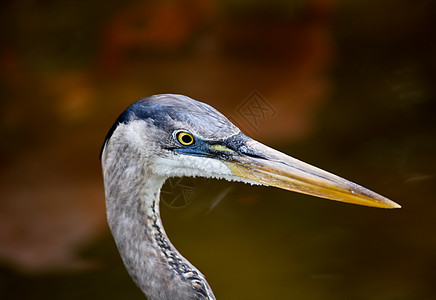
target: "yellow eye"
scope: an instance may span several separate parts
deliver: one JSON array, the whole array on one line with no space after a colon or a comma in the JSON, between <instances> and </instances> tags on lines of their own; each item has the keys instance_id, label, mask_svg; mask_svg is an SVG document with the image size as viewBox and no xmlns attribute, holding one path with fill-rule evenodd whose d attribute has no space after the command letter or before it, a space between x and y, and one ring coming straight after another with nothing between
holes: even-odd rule
<instances>
[{"instance_id":1,"label":"yellow eye","mask_svg":"<svg viewBox=\"0 0 436 300\"><path fill-rule=\"evenodd\" d=\"M194 143L194 139L193 135L189 133L184 131L179 131L176 136L179 143L185 146L188 146L193 144Z\"/></svg>"}]
</instances>

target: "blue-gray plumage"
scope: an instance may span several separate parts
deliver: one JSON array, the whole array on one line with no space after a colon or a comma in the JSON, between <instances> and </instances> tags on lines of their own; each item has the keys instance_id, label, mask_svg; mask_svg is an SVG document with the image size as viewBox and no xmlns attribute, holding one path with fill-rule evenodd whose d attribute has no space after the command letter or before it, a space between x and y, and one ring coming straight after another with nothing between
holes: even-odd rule
<instances>
[{"instance_id":1,"label":"blue-gray plumage","mask_svg":"<svg viewBox=\"0 0 436 300\"><path fill-rule=\"evenodd\" d=\"M192 176L211 177L272 186L334 200L384 208L397 208L399 205L371 191L325 171L309 165L261 144L246 136L224 116L210 106L181 95L164 94L148 97L133 104L120 115L108 133L101 154L105 191L108 223L125 265L136 284L140 287L150 300L175 299L216 299L204 276L176 250L169 240L162 225L159 210L160 189L167 178L177 176Z\"/></svg>"}]
</instances>

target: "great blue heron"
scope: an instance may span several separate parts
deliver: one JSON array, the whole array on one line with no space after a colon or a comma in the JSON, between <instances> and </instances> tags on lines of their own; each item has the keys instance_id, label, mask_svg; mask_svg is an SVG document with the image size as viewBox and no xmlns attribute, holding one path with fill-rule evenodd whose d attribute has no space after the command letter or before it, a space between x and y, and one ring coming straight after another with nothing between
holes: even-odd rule
<instances>
[{"instance_id":1,"label":"great blue heron","mask_svg":"<svg viewBox=\"0 0 436 300\"><path fill-rule=\"evenodd\" d=\"M104 180L108 223L125 265L132 278L150 300L173 299L216 299L204 276L187 260L179 253L169 240L162 225L159 210L160 189L168 177L190 176L211 177L277 187L329 199L363 205L385 208L399 208L400 206L386 198L351 182L288 156L264 145L246 136L223 115L210 106L181 95L163 94L149 97L134 103L119 116L107 135L101 155Z\"/></svg>"}]
</instances>

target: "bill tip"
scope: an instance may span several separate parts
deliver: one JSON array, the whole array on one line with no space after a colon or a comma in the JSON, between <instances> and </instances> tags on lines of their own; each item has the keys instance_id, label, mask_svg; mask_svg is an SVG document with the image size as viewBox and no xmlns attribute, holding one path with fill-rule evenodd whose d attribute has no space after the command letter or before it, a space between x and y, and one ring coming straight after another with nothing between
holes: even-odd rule
<instances>
[{"instance_id":1,"label":"bill tip","mask_svg":"<svg viewBox=\"0 0 436 300\"><path fill-rule=\"evenodd\" d=\"M387 202L385 208L390 209L397 209L402 208L402 206L395 202L389 200L388 204Z\"/></svg>"}]
</instances>

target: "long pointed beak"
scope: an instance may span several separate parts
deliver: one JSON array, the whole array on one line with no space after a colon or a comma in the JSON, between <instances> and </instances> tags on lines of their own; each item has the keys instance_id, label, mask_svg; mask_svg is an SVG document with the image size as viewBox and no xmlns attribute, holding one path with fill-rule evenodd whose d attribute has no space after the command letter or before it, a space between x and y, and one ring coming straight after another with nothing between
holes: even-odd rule
<instances>
[{"instance_id":1,"label":"long pointed beak","mask_svg":"<svg viewBox=\"0 0 436 300\"><path fill-rule=\"evenodd\" d=\"M264 145L253 140L248 140L232 158L226 163L234 175L261 183L262 184L288 190L333 200L362 205L383 208L400 208L401 206L394 202L378 194L345 179L300 161Z\"/></svg>"}]
</instances>

